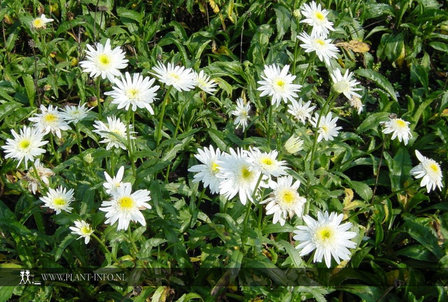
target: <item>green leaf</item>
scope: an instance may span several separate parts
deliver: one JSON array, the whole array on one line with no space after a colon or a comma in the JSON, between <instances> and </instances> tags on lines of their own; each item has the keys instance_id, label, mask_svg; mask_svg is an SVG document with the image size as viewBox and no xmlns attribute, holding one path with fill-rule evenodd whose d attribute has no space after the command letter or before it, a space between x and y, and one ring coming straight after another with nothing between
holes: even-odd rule
<instances>
[{"instance_id":1,"label":"green leaf","mask_svg":"<svg viewBox=\"0 0 448 302\"><path fill-rule=\"evenodd\" d=\"M366 119L358 126L357 131L358 133L362 133L372 129L377 129L381 122L386 121L389 119L389 113L387 112L375 112L377 113L372 113L368 115Z\"/></svg>"},{"instance_id":2,"label":"green leaf","mask_svg":"<svg viewBox=\"0 0 448 302\"><path fill-rule=\"evenodd\" d=\"M134 10L129 10L123 7L118 7L117 9L117 13L120 18L129 19L136 21L137 23L141 23L143 19L143 15L139 13ZM122 22L126 23L125 21Z\"/></svg>"},{"instance_id":3,"label":"green leaf","mask_svg":"<svg viewBox=\"0 0 448 302\"><path fill-rule=\"evenodd\" d=\"M391 187L393 191L399 191L402 187L402 185L409 176L410 169L412 168L412 164L410 156L406 147L400 147L400 148L393 159L386 151L383 154L389 169L389 176L391 183Z\"/></svg>"},{"instance_id":4,"label":"green leaf","mask_svg":"<svg viewBox=\"0 0 448 302\"><path fill-rule=\"evenodd\" d=\"M398 59L402 53L404 46L404 34L401 32L397 34L391 34L387 33L383 34L380 44L378 47L377 54L380 59L387 59L392 62Z\"/></svg>"},{"instance_id":5,"label":"green leaf","mask_svg":"<svg viewBox=\"0 0 448 302\"><path fill-rule=\"evenodd\" d=\"M439 259L443 257L445 253L439 246L437 238L434 235L432 230L427 226L421 223L414 217L410 215L403 215L405 222L403 226L404 231L406 232L414 239L431 252Z\"/></svg>"},{"instance_id":6,"label":"green leaf","mask_svg":"<svg viewBox=\"0 0 448 302\"><path fill-rule=\"evenodd\" d=\"M278 243L279 246L283 247L291 258L293 265L294 263L294 268L305 268L306 266L305 262L301 258L299 250L296 249L293 245L288 242L284 240L280 240Z\"/></svg>"},{"instance_id":7,"label":"green leaf","mask_svg":"<svg viewBox=\"0 0 448 302\"><path fill-rule=\"evenodd\" d=\"M31 107L34 107L34 103L35 97L36 92L33 78L31 75L27 74L26 73L23 77L24 84L25 88L29 103Z\"/></svg>"},{"instance_id":8,"label":"green leaf","mask_svg":"<svg viewBox=\"0 0 448 302\"><path fill-rule=\"evenodd\" d=\"M339 286L338 289L351 293L358 296L359 297L364 301L369 302L375 302L380 301L384 294L384 290L383 288L364 285L346 285L342 286Z\"/></svg>"},{"instance_id":9,"label":"green leaf","mask_svg":"<svg viewBox=\"0 0 448 302\"><path fill-rule=\"evenodd\" d=\"M201 299L199 300L204 301L202 297L199 294L195 293L187 293L189 294L184 294L175 302L187 302L194 299Z\"/></svg>"},{"instance_id":10,"label":"green leaf","mask_svg":"<svg viewBox=\"0 0 448 302\"><path fill-rule=\"evenodd\" d=\"M384 76L377 72L370 69L359 69L354 72L358 75L366 78L374 82L388 93L394 101L397 101L396 93L392 85Z\"/></svg>"},{"instance_id":11,"label":"green leaf","mask_svg":"<svg viewBox=\"0 0 448 302\"><path fill-rule=\"evenodd\" d=\"M413 65L412 63L410 73L411 71L411 81L412 83L416 83L419 82L427 91L429 83L428 80L428 73L424 67L420 65L414 64Z\"/></svg>"},{"instance_id":12,"label":"green leaf","mask_svg":"<svg viewBox=\"0 0 448 302\"><path fill-rule=\"evenodd\" d=\"M366 201L370 201L372 197L373 193L372 190L366 183L357 181L350 181L351 186L355 191L362 199Z\"/></svg>"},{"instance_id":13,"label":"green leaf","mask_svg":"<svg viewBox=\"0 0 448 302\"><path fill-rule=\"evenodd\" d=\"M68 234L58 245L55 253L54 256L55 261L58 261L60 258L62 254L67 247L69 245L70 245L73 240L75 240L75 238L73 234Z\"/></svg>"},{"instance_id":14,"label":"green leaf","mask_svg":"<svg viewBox=\"0 0 448 302\"><path fill-rule=\"evenodd\" d=\"M434 41L436 42L430 42L429 45L433 48L439 51L440 51L448 53L448 45L446 43L440 42Z\"/></svg>"}]
</instances>

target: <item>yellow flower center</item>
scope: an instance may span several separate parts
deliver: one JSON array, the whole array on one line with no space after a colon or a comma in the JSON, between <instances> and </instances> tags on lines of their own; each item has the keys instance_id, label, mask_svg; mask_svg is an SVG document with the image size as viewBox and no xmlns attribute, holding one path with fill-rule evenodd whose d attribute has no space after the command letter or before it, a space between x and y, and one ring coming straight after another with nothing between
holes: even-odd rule
<instances>
[{"instance_id":1,"label":"yellow flower center","mask_svg":"<svg viewBox=\"0 0 448 302\"><path fill-rule=\"evenodd\" d=\"M31 143L29 139L22 139L24 140L20 141L19 146L21 149L27 149L30 145Z\"/></svg>"},{"instance_id":2,"label":"yellow flower center","mask_svg":"<svg viewBox=\"0 0 448 302\"><path fill-rule=\"evenodd\" d=\"M241 170L241 175L243 179L247 179L251 177L252 176L252 172L246 167L243 167Z\"/></svg>"},{"instance_id":3,"label":"yellow flower center","mask_svg":"<svg viewBox=\"0 0 448 302\"><path fill-rule=\"evenodd\" d=\"M271 165L273 165L273 162L271 158L266 157L262 159L261 162L262 164L270 166Z\"/></svg>"},{"instance_id":4,"label":"yellow flower center","mask_svg":"<svg viewBox=\"0 0 448 302\"><path fill-rule=\"evenodd\" d=\"M332 240L334 236L334 232L333 229L327 226L322 226L324 227L320 227L316 232L316 236L318 240L324 243Z\"/></svg>"},{"instance_id":5,"label":"yellow flower center","mask_svg":"<svg viewBox=\"0 0 448 302\"><path fill-rule=\"evenodd\" d=\"M288 204L294 203L295 199L295 192L291 190L287 189L284 189L284 190L280 192L280 199L283 203Z\"/></svg>"},{"instance_id":6,"label":"yellow flower center","mask_svg":"<svg viewBox=\"0 0 448 302\"><path fill-rule=\"evenodd\" d=\"M320 39L315 39L315 42L321 46L325 46L326 43L324 43L326 42Z\"/></svg>"},{"instance_id":7,"label":"yellow flower center","mask_svg":"<svg viewBox=\"0 0 448 302\"><path fill-rule=\"evenodd\" d=\"M333 89L338 93L342 93L350 91L350 85L347 81L343 80L334 84Z\"/></svg>"},{"instance_id":8,"label":"yellow flower center","mask_svg":"<svg viewBox=\"0 0 448 302\"><path fill-rule=\"evenodd\" d=\"M109 56L106 54L101 54L100 56L99 54L98 60L100 64L104 67L107 67L111 62Z\"/></svg>"},{"instance_id":9,"label":"yellow flower center","mask_svg":"<svg viewBox=\"0 0 448 302\"><path fill-rule=\"evenodd\" d=\"M276 85L281 88L284 88L285 84L286 84L284 80L280 79L279 78L276 82Z\"/></svg>"},{"instance_id":10,"label":"yellow flower center","mask_svg":"<svg viewBox=\"0 0 448 302\"><path fill-rule=\"evenodd\" d=\"M32 24L34 28L41 28L45 26L45 24L41 18L37 18L33 20Z\"/></svg>"},{"instance_id":11,"label":"yellow flower center","mask_svg":"<svg viewBox=\"0 0 448 302\"><path fill-rule=\"evenodd\" d=\"M432 162L429 166L430 169L434 172L439 172L439 168L437 164L433 163Z\"/></svg>"},{"instance_id":12,"label":"yellow flower center","mask_svg":"<svg viewBox=\"0 0 448 302\"><path fill-rule=\"evenodd\" d=\"M62 206L66 205L66 200L64 198L58 197L59 198L55 198L53 204L54 202L54 205L58 206Z\"/></svg>"},{"instance_id":13,"label":"yellow flower center","mask_svg":"<svg viewBox=\"0 0 448 302\"><path fill-rule=\"evenodd\" d=\"M324 126L321 126L322 131L326 133L330 132L329 131L329 129L326 125L322 125Z\"/></svg>"},{"instance_id":14,"label":"yellow flower center","mask_svg":"<svg viewBox=\"0 0 448 302\"><path fill-rule=\"evenodd\" d=\"M315 16L318 20L323 21L325 20L325 16L320 12L315 12Z\"/></svg>"},{"instance_id":15,"label":"yellow flower center","mask_svg":"<svg viewBox=\"0 0 448 302\"><path fill-rule=\"evenodd\" d=\"M212 162L211 166L211 170L213 174L215 174L219 172L219 166L216 162Z\"/></svg>"},{"instance_id":16,"label":"yellow flower center","mask_svg":"<svg viewBox=\"0 0 448 302\"><path fill-rule=\"evenodd\" d=\"M83 234L87 235L91 233L91 228L87 226L83 226L82 228L81 226L80 232Z\"/></svg>"},{"instance_id":17,"label":"yellow flower center","mask_svg":"<svg viewBox=\"0 0 448 302\"><path fill-rule=\"evenodd\" d=\"M397 119L396 121L396 125L400 128L405 128L407 126L405 122L403 120Z\"/></svg>"},{"instance_id":18,"label":"yellow flower center","mask_svg":"<svg viewBox=\"0 0 448 302\"><path fill-rule=\"evenodd\" d=\"M137 96L139 92L137 89L133 88L129 89L128 89L126 93L127 97L131 99L133 99L137 98Z\"/></svg>"},{"instance_id":19,"label":"yellow flower center","mask_svg":"<svg viewBox=\"0 0 448 302\"><path fill-rule=\"evenodd\" d=\"M179 75L176 73L172 72L168 74L168 76L177 81L180 79Z\"/></svg>"},{"instance_id":20,"label":"yellow flower center","mask_svg":"<svg viewBox=\"0 0 448 302\"><path fill-rule=\"evenodd\" d=\"M129 209L133 208L134 204L134 200L130 197L128 196L124 196L126 197L121 197L118 201L118 203L121 208L125 210L129 210Z\"/></svg>"},{"instance_id":21,"label":"yellow flower center","mask_svg":"<svg viewBox=\"0 0 448 302\"><path fill-rule=\"evenodd\" d=\"M56 121L58 118L55 114L49 113L44 116L44 121L48 123L52 123Z\"/></svg>"}]
</instances>

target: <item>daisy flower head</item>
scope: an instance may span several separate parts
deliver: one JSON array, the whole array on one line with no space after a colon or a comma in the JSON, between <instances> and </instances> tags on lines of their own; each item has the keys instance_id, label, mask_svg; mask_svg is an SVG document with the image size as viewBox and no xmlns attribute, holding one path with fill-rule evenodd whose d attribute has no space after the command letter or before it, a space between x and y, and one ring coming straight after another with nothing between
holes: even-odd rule
<instances>
[{"instance_id":1,"label":"daisy flower head","mask_svg":"<svg viewBox=\"0 0 448 302\"><path fill-rule=\"evenodd\" d=\"M202 70L198 73L195 72L195 78L196 86L202 90L203 91L209 94L213 94L216 90L217 83L207 75L205 74L203 70Z\"/></svg>"},{"instance_id":2,"label":"daisy flower head","mask_svg":"<svg viewBox=\"0 0 448 302\"><path fill-rule=\"evenodd\" d=\"M151 105L156 99L156 93L159 88L158 85L153 86L155 79L151 79L148 77L143 77L140 73L133 74L132 79L130 74L126 71L125 75L114 79L114 83L113 90L105 93L105 95L110 95L113 99L112 103L118 105L118 109L126 108L124 109L135 111L139 108L146 108L153 116L154 112Z\"/></svg>"},{"instance_id":3,"label":"daisy flower head","mask_svg":"<svg viewBox=\"0 0 448 302\"><path fill-rule=\"evenodd\" d=\"M305 32L304 32L297 36L304 44L299 45L306 50L304 51L308 53L315 52L319 60L323 61L326 65L330 65L330 59L337 57L338 50L336 46L332 44L330 39L328 39L324 36L320 35L315 36L309 35Z\"/></svg>"},{"instance_id":4,"label":"daisy flower head","mask_svg":"<svg viewBox=\"0 0 448 302\"><path fill-rule=\"evenodd\" d=\"M70 123L76 124L80 121L84 119L89 115L89 111L93 109L91 108L85 108L86 104L84 104L77 106L73 106L67 105L60 114L65 121L69 124Z\"/></svg>"},{"instance_id":5,"label":"daisy flower head","mask_svg":"<svg viewBox=\"0 0 448 302\"><path fill-rule=\"evenodd\" d=\"M426 187L428 194L432 190L436 190L436 186L440 191L443 187L442 180L443 176L442 171L439 164L435 160L428 158L424 156L416 149L415 153L420 163L410 171L413 176L418 179L422 178L420 185L422 187Z\"/></svg>"},{"instance_id":6,"label":"daisy flower head","mask_svg":"<svg viewBox=\"0 0 448 302\"><path fill-rule=\"evenodd\" d=\"M253 202L252 196L259 178L261 174L258 169L254 166L253 162L250 158L247 151L241 149L233 150L231 147L229 155L224 156L217 162L220 167L220 171L216 176L221 179L219 186L220 192L228 201L238 194L241 203L244 205L249 201Z\"/></svg>"},{"instance_id":7,"label":"daisy flower head","mask_svg":"<svg viewBox=\"0 0 448 302\"><path fill-rule=\"evenodd\" d=\"M93 46L87 44L87 51L86 60L82 61L79 63L84 72L89 73L91 77L96 78L100 75L102 79L108 79L112 82L114 78L121 75L120 69L126 68L128 64L128 60L125 57L125 53L118 47L112 49L110 39L107 39L105 45L100 44L102 43L97 43Z\"/></svg>"},{"instance_id":8,"label":"daisy flower head","mask_svg":"<svg viewBox=\"0 0 448 302\"><path fill-rule=\"evenodd\" d=\"M51 105L48 106L48 108L41 104L40 109L41 113L36 113L33 117L29 118L29 121L33 122L35 127L45 135L51 132L51 133L55 135L59 138L61 138L61 130L69 130L70 126L66 122L58 108Z\"/></svg>"},{"instance_id":9,"label":"daisy flower head","mask_svg":"<svg viewBox=\"0 0 448 302\"><path fill-rule=\"evenodd\" d=\"M101 121L95 121L94 126L95 130L92 131L96 133L104 140L99 141L102 143L107 143L106 150L113 148L121 148L126 150L126 145L122 142L127 140L127 126L118 118L114 116L109 116L111 117L107 117L107 125ZM130 134L130 139L136 139L131 135L135 132L132 131L132 125L129 125Z\"/></svg>"},{"instance_id":10,"label":"daisy flower head","mask_svg":"<svg viewBox=\"0 0 448 302\"><path fill-rule=\"evenodd\" d=\"M349 248L356 248L356 243L350 240L356 236L355 232L348 231L353 225L349 222L340 224L343 218L343 214L338 214L334 212L328 214L328 212L319 212L317 221L307 215L302 218L307 225L301 226L297 226L297 230L293 232L297 235L293 236L294 240L301 242L295 247L300 250L300 256L306 255L315 250L313 262L321 262L324 257L326 265L329 269L331 266L331 258L333 257L339 265L340 260L349 260L351 255Z\"/></svg>"},{"instance_id":11,"label":"daisy flower head","mask_svg":"<svg viewBox=\"0 0 448 302\"><path fill-rule=\"evenodd\" d=\"M112 195L116 194L118 190L121 186L127 185L131 184L126 182L124 183L122 182L124 174L124 166L121 166L118 171L116 175L117 176L112 177L105 171L104 173L106 181L103 185L105 188L107 194Z\"/></svg>"},{"instance_id":12,"label":"daisy flower head","mask_svg":"<svg viewBox=\"0 0 448 302\"><path fill-rule=\"evenodd\" d=\"M44 202L44 206L56 211L56 214L59 214L62 210L67 212L71 212L72 208L70 205L74 198L73 196L74 192L73 188L67 191L65 187L60 186L56 189L57 190L50 188L46 196L40 198L40 200Z\"/></svg>"},{"instance_id":13,"label":"daisy flower head","mask_svg":"<svg viewBox=\"0 0 448 302\"><path fill-rule=\"evenodd\" d=\"M257 148L250 148L249 155L253 162L255 166L260 172L269 177L272 176L277 177L288 174L286 172L287 167L285 166L287 162L277 160L278 151L273 150L268 153L262 152Z\"/></svg>"},{"instance_id":14,"label":"daisy flower head","mask_svg":"<svg viewBox=\"0 0 448 302\"><path fill-rule=\"evenodd\" d=\"M322 9L320 4L316 4L313 0L310 4L303 4L301 8L301 14L306 18L300 21L301 23L305 23L313 27L312 29L311 36L320 35L326 36L329 32L334 30L333 23L329 21L327 17L329 11Z\"/></svg>"},{"instance_id":15,"label":"daisy flower head","mask_svg":"<svg viewBox=\"0 0 448 302\"><path fill-rule=\"evenodd\" d=\"M189 168L188 171L196 173L193 178L193 182L203 182L204 188L209 187L212 194L219 193L219 187L221 179L216 176L220 170L220 166L217 162L225 155L218 148L215 150L210 144L209 148L198 149L198 154L195 155L196 159L202 163Z\"/></svg>"},{"instance_id":16,"label":"daisy flower head","mask_svg":"<svg viewBox=\"0 0 448 302\"><path fill-rule=\"evenodd\" d=\"M238 98L236 102L236 108L230 113L236 117L234 123L235 127L237 128L241 126L244 132L248 124L249 118L249 113L251 109L251 107L250 102L245 102L242 98Z\"/></svg>"},{"instance_id":17,"label":"daisy flower head","mask_svg":"<svg viewBox=\"0 0 448 302\"><path fill-rule=\"evenodd\" d=\"M119 187L116 194L112 195L112 200L102 202L100 210L106 213L105 217L107 218L105 223L113 225L118 220L118 225L117 230L127 230L131 221L139 222L141 225L145 226L146 222L144 217L140 210L143 209L151 209L151 206L146 202L151 200L150 193L148 190L139 190L133 193L132 192L131 184L125 184Z\"/></svg>"},{"instance_id":18,"label":"daisy flower head","mask_svg":"<svg viewBox=\"0 0 448 302\"><path fill-rule=\"evenodd\" d=\"M305 103L304 104L301 98L298 103L296 100L292 100L290 104L288 104L288 113L290 113L295 119L303 124L305 124L306 120L310 119L313 111L316 107L317 106L311 106L311 101L309 101Z\"/></svg>"},{"instance_id":19,"label":"daisy flower head","mask_svg":"<svg viewBox=\"0 0 448 302\"><path fill-rule=\"evenodd\" d=\"M263 73L261 76L262 80L257 83L261 86L256 89L261 91L260 97L268 95L272 97L271 102L273 106L279 105L280 101L283 100L284 102L291 101L298 96L295 92L298 92L302 86L298 84L293 84L293 80L297 77L289 73L289 65L285 65L282 69L276 64L266 65L265 64Z\"/></svg>"},{"instance_id":20,"label":"daisy flower head","mask_svg":"<svg viewBox=\"0 0 448 302\"><path fill-rule=\"evenodd\" d=\"M46 27L46 24L51 22L55 20L53 19L46 18L45 14L41 14L41 16L36 18L32 20L31 24L32 28L37 29L42 29Z\"/></svg>"},{"instance_id":21,"label":"daisy flower head","mask_svg":"<svg viewBox=\"0 0 448 302\"><path fill-rule=\"evenodd\" d=\"M337 124L338 117L333 118L331 112L329 112L326 116L322 116L319 122L319 114L315 112L315 116L311 119L310 124L311 122L312 126L318 128L318 134L317 142L319 142L323 139L327 141L330 141L334 139L339 134L339 130L343 128L339 126L337 126L336 122Z\"/></svg>"},{"instance_id":22,"label":"daisy flower head","mask_svg":"<svg viewBox=\"0 0 448 302\"><path fill-rule=\"evenodd\" d=\"M196 79L195 72L190 68L186 68L182 66L176 66L170 62L166 66L160 62L158 62L157 66L153 68L153 73L159 80L161 82L169 86L173 86L176 90L181 91L189 91L195 88L196 84Z\"/></svg>"},{"instance_id":23,"label":"daisy flower head","mask_svg":"<svg viewBox=\"0 0 448 302\"><path fill-rule=\"evenodd\" d=\"M53 176L55 174L54 173L51 169L45 168L43 164L41 163L39 159L36 159L36 160L33 167L29 169L24 178L28 183L28 190L34 194L40 189L41 185L39 181L39 179L37 179L36 174L37 173L42 182L46 184L48 187L49 183L49 177Z\"/></svg>"},{"instance_id":24,"label":"daisy flower head","mask_svg":"<svg viewBox=\"0 0 448 302\"><path fill-rule=\"evenodd\" d=\"M355 109L356 109L358 114L360 114L363 110L364 106L360 98L355 96L352 96L349 101L350 105L351 106Z\"/></svg>"},{"instance_id":25,"label":"daisy flower head","mask_svg":"<svg viewBox=\"0 0 448 302\"><path fill-rule=\"evenodd\" d=\"M28 166L28 160L33 162L35 157L41 155L47 151L41 147L47 144L49 142L43 140L43 135L38 129L25 126L20 130L19 134L14 131L16 130L11 130L11 134L13 135L14 139L7 139L6 145L2 146L6 154L5 158L13 158L19 161L17 166L17 168L24 159L26 169Z\"/></svg>"},{"instance_id":26,"label":"daisy flower head","mask_svg":"<svg viewBox=\"0 0 448 302\"><path fill-rule=\"evenodd\" d=\"M408 122L400 118L390 118L390 120L385 122L381 122L385 127L382 132L385 134L389 134L392 133L392 140L396 138L401 142L403 141L405 146L406 144L407 146L409 139L413 137L412 136L411 131L409 127L410 122Z\"/></svg>"},{"instance_id":27,"label":"daisy flower head","mask_svg":"<svg viewBox=\"0 0 448 302\"><path fill-rule=\"evenodd\" d=\"M284 146L285 150L290 154L294 154L302 150L303 144L305 142L298 137L294 135L293 135L285 142Z\"/></svg>"},{"instance_id":28,"label":"daisy flower head","mask_svg":"<svg viewBox=\"0 0 448 302\"><path fill-rule=\"evenodd\" d=\"M278 177L277 182L271 182L271 187L273 190L269 197L260 203L263 204L267 203L266 208L266 215L273 215L273 222L275 225L278 221L283 226L287 218L291 218L295 215L302 217L304 206L307 199L299 195L298 190L301 182L297 180L293 185L293 177L289 176Z\"/></svg>"},{"instance_id":29,"label":"daisy flower head","mask_svg":"<svg viewBox=\"0 0 448 302\"><path fill-rule=\"evenodd\" d=\"M363 89L355 87L360 83L354 79L352 79L353 73L347 69L343 76L339 69L335 69L330 75L333 83L333 88L338 94L342 93L346 96L348 100L352 100L353 96L359 99L362 97L356 92Z\"/></svg>"},{"instance_id":30,"label":"daisy flower head","mask_svg":"<svg viewBox=\"0 0 448 302\"><path fill-rule=\"evenodd\" d=\"M86 221L82 220L77 220L75 221L74 222L75 226L69 227L73 234L79 235L80 236L76 239L84 238L84 240L85 244L89 244L90 238L91 234L92 236L93 230L90 225Z\"/></svg>"}]
</instances>

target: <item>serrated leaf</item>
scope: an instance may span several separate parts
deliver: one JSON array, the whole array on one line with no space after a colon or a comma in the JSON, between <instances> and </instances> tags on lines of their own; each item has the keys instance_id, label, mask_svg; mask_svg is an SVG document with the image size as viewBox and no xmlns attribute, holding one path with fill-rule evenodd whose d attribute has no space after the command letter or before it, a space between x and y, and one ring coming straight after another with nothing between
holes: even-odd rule
<instances>
[{"instance_id":1,"label":"serrated leaf","mask_svg":"<svg viewBox=\"0 0 448 302\"><path fill-rule=\"evenodd\" d=\"M386 121L389 119L389 113L387 112L378 112L370 114L369 114L365 120L358 126L357 131L358 133L362 133L371 129L377 129L381 122Z\"/></svg>"},{"instance_id":2,"label":"serrated leaf","mask_svg":"<svg viewBox=\"0 0 448 302\"><path fill-rule=\"evenodd\" d=\"M63 241L59 243L54 256L55 261L58 261L60 258L63 252L64 252L68 245L70 245L73 240L75 240L75 238L73 234L69 234L62 240Z\"/></svg>"},{"instance_id":3,"label":"serrated leaf","mask_svg":"<svg viewBox=\"0 0 448 302\"><path fill-rule=\"evenodd\" d=\"M366 78L374 82L380 87L386 91L392 98L395 101L397 101L396 93L392 85L384 76L377 72L370 69L359 69L354 72L358 75Z\"/></svg>"},{"instance_id":4,"label":"serrated leaf","mask_svg":"<svg viewBox=\"0 0 448 302\"><path fill-rule=\"evenodd\" d=\"M370 201L370 198L371 200L373 194L372 190L366 183L357 181L352 181L350 182L352 187L359 196L366 201Z\"/></svg>"},{"instance_id":5,"label":"serrated leaf","mask_svg":"<svg viewBox=\"0 0 448 302\"><path fill-rule=\"evenodd\" d=\"M23 77L22 76L23 80L25 88L29 103L31 107L34 107L34 103L36 92L33 78L31 75L27 74L26 73Z\"/></svg>"}]
</instances>

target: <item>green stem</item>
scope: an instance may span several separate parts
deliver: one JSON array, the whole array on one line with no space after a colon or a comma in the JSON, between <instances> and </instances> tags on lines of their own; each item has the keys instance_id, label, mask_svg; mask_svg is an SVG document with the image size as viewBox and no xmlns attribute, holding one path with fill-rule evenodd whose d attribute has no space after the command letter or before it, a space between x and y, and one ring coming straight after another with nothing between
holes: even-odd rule
<instances>
[{"instance_id":1,"label":"green stem","mask_svg":"<svg viewBox=\"0 0 448 302\"><path fill-rule=\"evenodd\" d=\"M114 262L118 262L114 254L110 252L104 242L97 236L93 233L90 235L99 243L105 254L110 254L112 257L114 261Z\"/></svg>"},{"instance_id":2,"label":"green stem","mask_svg":"<svg viewBox=\"0 0 448 302\"><path fill-rule=\"evenodd\" d=\"M102 116L102 112L100 92L100 77L97 77L96 80L96 84L97 88L96 90L97 104L99 117L101 120Z\"/></svg>"},{"instance_id":3,"label":"green stem","mask_svg":"<svg viewBox=\"0 0 448 302\"><path fill-rule=\"evenodd\" d=\"M317 143L317 141L319 129L320 122L323 115L325 115L327 106L329 107L332 101L336 98L338 94L331 92L330 96L328 98L324 104L320 112L316 125L316 129L312 148L311 157L309 164L310 164L310 169L314 169L314 155ZM307 158L306 156L305 161L305 163Z\"/></svg>"},{"instance_id":4,"label":"green stem","mask_svg":"<svg viewBox=\"0 0 448 302\"><path fill-rule=\"evenodd\" d=\"M76 123L75 126L76 144L77 143L79 153L81 154L82 153L81 140L81 136L79 128L78 123Z\"/></svg>"},{"instance_id":5,"label":"green stem","mask_svg":"<svg viewBox=\"0 0 448 302\"><path fill-rule=\"evenodd\" d=\"M56 152L54 140L53 135L54 134L50 133L50 144L51 150L56 160L56 163L59 164L60 156L59 158L59 153Z\"/></svg>"},{"instance_id":6,"label":"green stem","mask_svg":"<svg viewBox=\"0 0 448 302\"><path fill-rule=\"evenodd\" d=\"M267 128L268 144L268 149L270 152L271 148L271 131L272 113L272 109L273 105L272 104L269 106L268 113L268 119L266 127Z\"/></svg>"},{"instance_id":7,"label":"green stem","mask_svg":"<svg viewBox=\"0 0 448 302\"><path fill-rule=\"evenodd\" d=\"M132 248L134 251L134 256L138 253L138 249L133 239L132 234L131 228L129 225L128 230L128 232L129 240L131 244Z\"/></svg>"},{"instance_id":8,"label":"green stem","mask_svg":"<svg viewBox=\"0 0 448 302\"><path fill-rule=\"evenodd\" d=\"M48 192L48 186L44 183L40 177L40 176L36 168L35 163L33 160L32 163L33 173L42 187L44 188L45 192Z\"/></svg>"},{"instance_id":9,"label":"green stem","mask_svg":"<svg viewBox=\"0 0 448 302\"><path fill-rule=\"evenodd\" d=\"M156 146L158 146L160 142L162 134L161 134L163 123L164 116L166 107L168 102L171 89L172 86L169 86L167 90L164 98L162 102L162 107L159 119L159 124L158 122L155 135L156 142Z\"/></svg>"},{"instance_id":10,"label":"green stem","mask_svg":"<svg viewBox=\"0 0 448 302\"><path fill-rule=\"evenodd\" d=\"M302 79L302 83L305 83L307 77L310 71L314 64L315 58L316 57L315 53L313 53L310 58L309 63L305 72L303 75Z\"/></svg>"},{"instance_id":11,"label":"green stem","mask_svg":"<svg viewBox=\"0 0 448 302\"><path fill-rule=\"evenodd\" d=\"M137 175L136 168L133 156L133 143L131 139L130 132L130 126L131 122L133 119L134 112L130 109L128 112L128 120L126 125L127 129L127 137L128 147L128 151L129 161L130 159L133 175L135 180L137 179Z\"/></svg>"}]
</instances>

